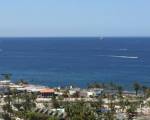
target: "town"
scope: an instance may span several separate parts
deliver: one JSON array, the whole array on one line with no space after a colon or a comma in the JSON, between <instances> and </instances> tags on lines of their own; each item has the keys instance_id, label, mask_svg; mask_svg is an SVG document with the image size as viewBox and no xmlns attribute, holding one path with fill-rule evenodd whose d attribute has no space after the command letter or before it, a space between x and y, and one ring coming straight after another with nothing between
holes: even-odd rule
<instances>
[{"instance_id":1,"label":"town","mask_svg":"<svg viewBox=\"0 0 150 120\"><path fill-rule=\"evenodd\" d=\"M0 103L0 110L1 120L143 120L147 120L150 116L150 88L143 86L138 83L133 84L133 91L126 91L120 86L113 83L107 84L97 83L93 83L86 87L88 88L81 88L69 86L70 87L58 87L50 88L45 86L37 85L30 84L23 80L17 81L16 83L12 83L9 74L4 74L3 80L0 81L0 96L1 94Z\"/></svg>"}]
</instances>

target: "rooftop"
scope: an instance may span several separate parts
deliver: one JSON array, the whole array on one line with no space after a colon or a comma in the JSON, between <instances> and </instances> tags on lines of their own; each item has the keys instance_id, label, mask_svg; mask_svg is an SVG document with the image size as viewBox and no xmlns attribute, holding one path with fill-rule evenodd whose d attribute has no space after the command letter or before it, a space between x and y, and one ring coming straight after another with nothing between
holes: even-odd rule
<instances>
[{"instance_id":1,"label":"rooftop","mask_svg":"<svg viewBox=\"0 0 150 120\"><path fill-rule=\"evenodd\" d=\"M54 93L56 91L54 89L46 88L42 89L39 91L42 93Z\"/></svg>"}]
</instances>

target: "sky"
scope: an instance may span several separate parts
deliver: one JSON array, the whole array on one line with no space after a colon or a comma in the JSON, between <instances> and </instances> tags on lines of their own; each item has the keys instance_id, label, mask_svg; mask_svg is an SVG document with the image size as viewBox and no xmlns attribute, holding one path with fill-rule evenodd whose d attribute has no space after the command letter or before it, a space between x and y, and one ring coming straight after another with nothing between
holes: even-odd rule
<instances>
[{"instance_id":1,"label":"sky","mask_svg":"<svg viewBox=\"0 0 150 120\"><path fill-rule=\"evenodd\" d=\"M0 0L0 37L50 37L77 36L150 36L150 0Z\"/></svg>"}]
</instances>

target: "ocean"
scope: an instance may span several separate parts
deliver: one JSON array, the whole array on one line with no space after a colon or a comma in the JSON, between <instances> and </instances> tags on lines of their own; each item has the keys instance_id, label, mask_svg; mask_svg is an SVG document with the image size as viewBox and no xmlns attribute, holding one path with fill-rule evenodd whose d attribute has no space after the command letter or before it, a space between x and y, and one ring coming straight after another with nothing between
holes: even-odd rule
<instances>
[{"instance_id":1,"label":"ocean","mask_svg":"<svg viewBox=\"0 0 150 120\"><path fill-rule=\"evenodd\" d=\"M15 82L18 80L22 79L26 80L31 83L36 84L44 85L52 87L57 86L65 86L72 85L80 87L86 87L90 83L96 82L107 83L113 82L119 84L128 89L136 81L144 85L150 86L150 38L138 38L134 37L130 38L108 37L102 39L95 37L83 37L67 38L62 38L0 38L0 73L12 73L12 81Z\"/></svg>"}]
</instances>

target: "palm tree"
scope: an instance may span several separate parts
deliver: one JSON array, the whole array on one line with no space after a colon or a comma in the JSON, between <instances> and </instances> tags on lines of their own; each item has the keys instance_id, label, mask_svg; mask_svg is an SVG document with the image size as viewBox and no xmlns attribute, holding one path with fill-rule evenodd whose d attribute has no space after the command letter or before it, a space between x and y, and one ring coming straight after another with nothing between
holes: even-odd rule
<instances>
[{"instance_id":1,"label":"palm tree","mask_svg":"<svg viewBox=\"0 0 150 120\"><path fill-rule=\"evenodd\" d=\"M3 114L2 112L2 116L4 120L11 120L11 116L10 111L12 114L12 109L10 105L9 104L5 104L2 108L4 112Z\"/></svg>"},{"instance_id":2,"label":"palm tree","mask_svg":"<svg viewBox=\"0 0 150 120\"><path fill-rule=\"evenodd\" d=\"M65 110L67 114L67 118L65 119L70 120L96 120L96 118L93 110L89 107L82 101L79 101L75 103L67 103L65 106Z\"/></svg>"},{"instance_id":3,"label":"palm tree","mask_svg":"<svg viewBox=\"0 0 150 120\"><path fill-rule=\"evenodd\" d=\"M50 117L46 115L39 113L32 112L28 112L26 116L27 119L24 120L58 120L53 117Z\"/></svg>"},{"instance_id":4,"label":"palm tree","mask_svg":"<svg viewBox=\"0 0 150 120\"><path fill-rule=\"evenodd\" d=\"M117 90L118 92L119 98L122 98L122 94L123 90L122 86L117 86Z\"/></svg>"},{"instance_id":5,"label":"palm tree","mask_svg":"<svg viewBox=\"0 0 150 120\"><path fill-rule=\"evenodd\" d=\"M118 103L121 109L121 113L122 112L125 110L126 104L124 99L120 99L119 103Z\"/></svg>"},{"instance_id":6,"label":"palm tree","mask_svg":"<svg viewBox=\"0 0 150 120\"><path fill-rule=\"evenodd\" d=\"M21 118L27 119L27 114L32 111L32 108L35 108L36 104L35 103L35 99L36 99L35 95L34 95L31 93L27 93L27 91L22 92L24 93L18 94L17 98L18 96L19 102L18 104L15 104L15 106L18 110L18 113L16 113L20 115L20 119Z\"/></svg>"},{"instance_id":7,"label":"palm tree","mask_svg":"<svg viewBox=\"0 0 150 120\"><path fill-rule=\"evenodd\" d=\"M109 86L111 90L115 90L116 88L116 84L115 84L111 81L109 84Z\"/></svg>"},{"instance_id":8,"label":"palm tree","mask_svg":"<svg viewBox=\"0 0 150 120\"><path fill-rule=\"evenodd\" d=\"M146 104L149 108L150 106L150 101L147 101Z\"/></svg>"},{"instance_id":9,"label":"palm tree","mask_svg":"<svg viewBox=\"0 0 150 120\"><path fill-rule=\"evenodd\" d=\"M97 117L100 119L104 118L103 117L103 110L102 112L104 103L103 99L103 95L100 96L96 99L99 101L95 102L92 102L90 103L91 107L95 109L97 114Z\"/></svg>"},{"instance_id":10,"label":"palm tree","mask_svg":"<svg viewBox=\"0 0 150 120\"><path fill-rule=\"evenodd\" d=\"M88 88L102 88L102 84L101 83L93 82L95 83L88 84Z\"/></svg>"},{"instance_id":11,"label":"palm tree","mask_svg":"<svg viewBox=\"0 0 150 120\"><path fill-rule=\"evenodd\" d=\"M28 82L26 80L22 79L19 80L15 83L18 84L28 84Z\"/></svg>"},{"instance_id":12,"label":"palm tree","mask_svg":"<svg viewBox=\"0 0 150 120\"><path fill-rule=\"evenodd\" d=\"M129 102L128 107L126 111L128 118L128 120L133 120L136 115L137 105L137 103L133 103Z\"/></svg>"},{"instance_id":13,"label":"palm tree","mask_svg":"<svg viewBox=\"0 0 150 120\"><path fill-rule=\"evenodd\" d=\"M12 74L8 73L3 73L5 74L1 74L4 78L6 80L11 80L11 78Z\"/></svg>"},{"instance_id":14,"label":"palm tree","mask_svg":"<svg viewBox=\"0 0 150 120\"><path fill-rule=\"evenodd\" d=\"M60 107L59 103L54 95L52 98L52 103L54 108L59 108Z\"/></svg>"},{"instance_id":15,"label":"palm tree","mask_svg":"<svg viewBox=\"0 0 150 120\"><path fill-rule=\"evenodd\" d=\"M144 105L144 98L143 97L139 97L139 99L138 104L141 110L141 114L142 113L142 109Z\"/></svg>"},{"instance_id":16,"label":"palm tree","mask_svg":"<svg viewBox=\"0 0 150 120\"><path fill-rule=\"evenodd\" d=\"M138 92L140 89L141 88L139 83L135 82L133 85L134 89L136 93L136 97L138 93Z\"/></svg>"},{"instance_id":17,"label":"palm tree","mask_svg":"<svg viewBox=\"0 0 150 120\"><path fill-rule=\"evenodd\" d=\"M12 101L12 97L11 99L10 92L11 94L10 88L8 88L7 95L4 99L4 100L6 104L2 107L4 111L3 118L7 120L8 119L9 120L9 118L11 118L13 112L11 103Z\"/></svg>"},{"instance_id":18,"label":"palm tree","mask_svg":"<svg viewBox=\"0 0 150 120\"><path fill-rule=\"evenodd\" d=\"M95 114L94 113L90 108L85 105L83 108L83 118L81 119L86 120L96 120Z\"/></svg>"},{"instance_id":19,"label":"palm tree","mask_svg":"<svg viewBox=\"0 0 150 120\"><path fill-rule=\"evenodd\" d=\"M146 96L146 92L148 88L146 86L142 86L142 90L144 95L145 98Z\"/></svg>"},{"instance_id":20,"label":"palm tree","mask_svg":"<svg viewBox=\"0 0 150 120\"><path fill-rule=\"evenodd\" d=\"M104 113L104 118L107 120L115 120L115 114L116 110L115 109L114 96L113 95L109 95L108 99L109 99L108 107L109 107L108 111Z\"/></svg>"}]
</instances>

